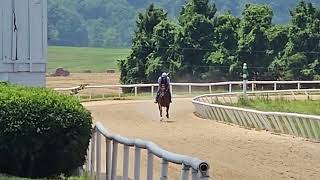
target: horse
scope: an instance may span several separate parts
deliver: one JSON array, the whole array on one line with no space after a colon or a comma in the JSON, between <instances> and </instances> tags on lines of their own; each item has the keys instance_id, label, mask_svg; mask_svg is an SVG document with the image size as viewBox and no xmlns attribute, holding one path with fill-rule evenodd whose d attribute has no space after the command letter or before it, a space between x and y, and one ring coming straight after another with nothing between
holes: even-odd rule
<instances>
[{"instance_id":1,"label":"horse","mask_svg":"<svg viewBox=\"0 0 320 180\"><path fill-rule=\"evenodd\" d=\"M168 90L165 87L165 85L162 85L159 92L158 103L158 105L160 113L160 117L162 118L162 108L165 107L166 109L166 116L169 120L169 114L170 102L170 98Z\"/></svg>"}]
</instances>

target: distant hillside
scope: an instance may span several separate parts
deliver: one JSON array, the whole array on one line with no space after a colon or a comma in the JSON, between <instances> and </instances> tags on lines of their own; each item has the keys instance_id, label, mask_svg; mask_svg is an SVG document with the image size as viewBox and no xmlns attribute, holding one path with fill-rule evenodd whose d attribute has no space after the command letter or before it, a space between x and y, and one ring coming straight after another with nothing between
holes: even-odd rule
<instances>
[{"instance_id":1,"label":"distant hillside","mask_svg":"<svg viewBox=\"0 0 320 180\"><path fill-rule=\"evenodd\" d=\"M110 47L114 48L123 47L130 47L132 37L135 27L135 21L139 12L144 11L146 7L152 3L154 3L158 6L164 8L172 19L176 19L178 17L182 7L187 0L48 0L49 32L49 45L56 45L82 46L99 47ZM245 4L250 3L268 4L272 6L274 13L273 23L286 23L290 19L290 15L289 11L295 6L298 0L210 0L215 3L219 12L230 10L235 16L240 16L243 8ZM320 5L320 0L308 0L316 5Z\"/></svg>"}]
</instances>

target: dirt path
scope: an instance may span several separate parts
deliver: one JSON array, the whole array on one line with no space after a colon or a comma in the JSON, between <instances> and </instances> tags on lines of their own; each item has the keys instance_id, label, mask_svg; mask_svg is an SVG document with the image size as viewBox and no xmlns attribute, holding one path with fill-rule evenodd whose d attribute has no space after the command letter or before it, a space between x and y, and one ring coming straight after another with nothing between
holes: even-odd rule
<instances>
[{"instance_id":1,"label":"dirt path","mask_svg":"<svg viewBox=\"0 0 320 180\"><path fill-rule=\"evenodd\" d=\"M284 179L297 180L319 180L320 174L320 144L308 142L299 138L294 138L287 136L281 136L275 135L265 132L260 132L243 129L236 126L227 125L208 120L203 120L193 116L194 108L190 101L185 99L180 99L174 101L171 111L171 118L169 123L159 123L157 107L150 101L118 102L96 102L86 103L87 108L91 110L95 120L103 123L105 127L114 133L120 134L124 136L141 138L153 141L162 147L171 151L188 155L194 156L207 161L210 165L210 176L217 180L280 180ZM170 169L170 179L179 179L179 168L173 165ZM122 167L122 162L118 161L118 168ZM130 174L132 178L132 166L130 163ZM155 165L156 172L159 172L159 166ZM142 165L145 165L145 155L143 155L144 159ZM119 150L119 158L123 152ZM145 179L145 171L141 179Z\"/></svg>"}]
</instances>

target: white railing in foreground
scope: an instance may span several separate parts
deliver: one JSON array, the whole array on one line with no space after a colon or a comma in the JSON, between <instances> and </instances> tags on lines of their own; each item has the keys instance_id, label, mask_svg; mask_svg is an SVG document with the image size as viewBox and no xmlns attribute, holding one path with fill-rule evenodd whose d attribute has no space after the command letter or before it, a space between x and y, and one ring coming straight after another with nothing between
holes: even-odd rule
<instances>
[{"instance_id":1,"label":"white railing in foreground","mask_svg":"<svg viewBox=\"0 0 320 180\"><path fill-rule=\"evenodd\" d=\"M190 175L190 168L192 180L209 180L209 165L205 162L198 159L183 155L176 154L162 149L155 144L151 142L138 139L130 139L117 135L112 134L104 128L104 127L101 123L97 123L95 127L89 150L89 157L87 163L87 169L90 173L92 178L97 179L95 180L101 179L101 136L105 137L106 147L106 180L116 180L117 170L118 144L123 144L123 159L122 180L128 180L129 158L129 153L130 147L134 147L135 152L134 163L134 180L146 179L139 176L140 174L141 165L140 161L141 157L141 150L146 148L147 152L147 180L153 180L153 158L156 156L162 159L161 165L160 180L167 180L168 178L169 163L180 164L181 166L181 173L180 180L188 180Z\"/></svg>"},{"instance_id":2,"label":"white railing in foreground","mask_svg":"<svg viewBox=\"0 0 320 180\"><path fill-rule=\"evenodd\" d=\"M320 116L306 115L294 113L272 112L265 112L254 110L223 105L217 104L213 104L219 99L233 101L232 98L236 98L243 94L241 93L222 93L218 94L203 95L196 97L192 100L198 114L203 118L234 124L247 128L254 128L258 130L266 130L278 133L287 134L306 138L318 141L320 140ZM288 94L295 98L299 94L303 94L307 96L311 93L315 93L320 94L320 89L306 89L304 90L285 90L273 91L251 92L248 93L248 96L252 95L263 94Z\"/></svg>"},{"instance_id":3,"label":"white railing in foreground","mask_svg":"<svg viewBox=\"0 0 320 180\"><path fill-rule=\"evenodd\" d=\"M235 81L231 82L227 82L207 83L171 83L171 92L174 96L175 92L175 87L187 87L188 90L184 94L191 94L194 92L194 88L199 87L207 87L205 92L211 93L215 91L214 87L223 87L228 90L226 91L230 93L235 91L235 89L240 90L242 89L238 87L243 85L243 81ZM101 98L94 98L94 90L101 89L112 88L116 88L118 92L117 93L120 98L123 88L134 88L134 95L138 97L139 88L150 88L150 95L153 97L155 94L155 89L159 84L133 84L131 85L110 85L86 86L85 89L89 92L86 92L88 97L86 100L102 99ZM248 81L247 84L249 88L252 92L257 90L256 86L261 85L271 85L273 88L273 90L278 90L280 85L295 85L297 89L302 89L304 85L311 84L316 85L320 85L320 81ZM75 87L65 88L55 88L54 90L62 92L67 92L79 88L79 86ZM103 92L101 95L103 100L105 96ZM79 99L82 97L78 95ZM203 89L201 92L203 93ZM234 87L237 86L237 88Z\"/></svg>"}]
</instances>

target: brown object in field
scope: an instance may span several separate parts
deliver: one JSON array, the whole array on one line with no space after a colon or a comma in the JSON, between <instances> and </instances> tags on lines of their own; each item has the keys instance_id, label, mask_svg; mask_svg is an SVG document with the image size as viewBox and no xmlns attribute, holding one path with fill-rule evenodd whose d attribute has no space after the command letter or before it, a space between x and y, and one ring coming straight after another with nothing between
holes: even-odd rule
<instances>
[{"instance_id":1,"label":"brown object in field","mask_svg":"<svg viewBox=\"0 0 320 180\"><path fill-rule=\"evenodd\" d=\"M106 72L109 73L115 73L115 70L113 69L107 69Z\"/></svg>"},{"instance_id":2,"label":"brown object in field","mask_svg":"<svg viewBox=\"0 0 320 180\"><path fill-rule=\"evenodd\" d=\"M70 74L70 72L65 70L61 67L60 67L58 68L57 68L54 74L54 76L69 76Z\"/></svg>"}]
</instances>

